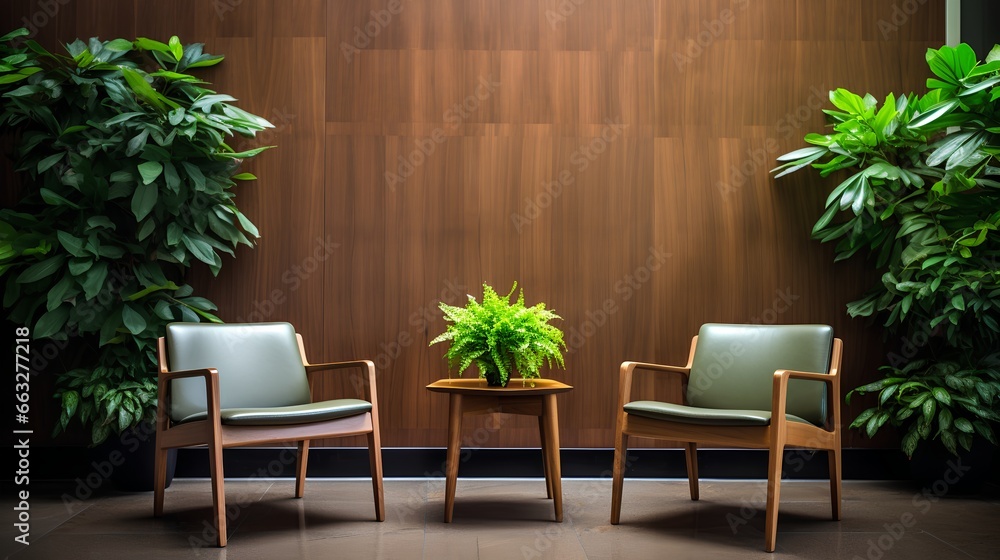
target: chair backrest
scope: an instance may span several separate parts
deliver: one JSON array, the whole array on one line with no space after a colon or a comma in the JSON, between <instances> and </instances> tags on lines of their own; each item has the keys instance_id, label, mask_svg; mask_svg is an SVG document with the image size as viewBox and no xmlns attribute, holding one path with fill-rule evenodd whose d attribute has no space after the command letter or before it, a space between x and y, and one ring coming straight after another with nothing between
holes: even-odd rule
<instances>
[{"instance_id":1,"label":"chair backrest","mask_svg":"<svg viewBox=\"0 0 1000 560\"><path fill-rule=\"evenodd\" d=\"M310 391L294 328L287 323L225 324L171 323L166 328L166 342L168 366L171 371L205 368L217 368L219 376L220 406L224 409L231 408L291 406L310 402ZM176 421L207 410L204 378L174 379L171 388L170 417Z\"/></svg>"},{"instance_id":2,"label":"chair backrest","mask_svg":"<svg viewBox=\"0 0 1000 560\"><path fill-rule=\"evenodd\" d=\"M832 327L825 325L745 325L705 324L700 329L687 390L687 403L691 406L720 409L771 410L773 375L776 370L794 370L821 373L829 373L833 339ZM826 384L803 380L790 380L788 390L787 412L817 425L825 424L827 416Z\"/></svg>"}]
</instances>

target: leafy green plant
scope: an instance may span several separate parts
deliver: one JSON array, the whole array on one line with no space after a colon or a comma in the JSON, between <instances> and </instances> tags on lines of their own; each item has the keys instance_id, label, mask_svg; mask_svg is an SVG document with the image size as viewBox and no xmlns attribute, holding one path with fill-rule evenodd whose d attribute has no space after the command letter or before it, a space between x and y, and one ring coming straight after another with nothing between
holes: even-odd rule
<instances>
[{"instance_id":1,"label":"leafy green plant","mask_svg":"<svg viewBox=\"0 0 1000 560\"><path fill-rule=\"evenodd\" d=\"M934 77L927 80L928 92L922 95L888 95L880 107L876 98L839 89L829 95L835 109L825 110L834 130L828 134L809 134L804 138L811 146L781 156L778 177L812 166L825 178L842 171L850 174L833 189L811 235L822 242L836 242L836 261L865 253L882 273L881 281L847 307L851 317L883 317L887 333L903 339L906 357L892 354L883 380L855 389L859 393L879 392L878 407L864 411L852 425L872 435L887 423L908 427L902 442L903 451L910 456L920 440L938 436L950 450L971 445L968 426L995 443L989 423L1000 420L1000 386L996 385L996 351L1000 333L1000 187L997 159L1000 149L1000 47L995 47L982 65L969 45L928 50L926 58Z\"/></svg>"},{"instance_id":2,"label":"leafy green plant","mask_svg":"<svg viewBox=\"0 0 1000 560\"><path fill-rule=\"evenodd\" d=\"M870 438L886 423L905 429L900 448L911 457L919 442L933 435L953 454L957 454L959 444L967 450L971 449L974 434L979 435L994 445L998 443L991 421L997 421L995 403L1000 391L1000 354L995 354L973 368L963 369L959 362L918 360L912 361L901 368L882 366L887 377L853 390L846 397L849 403L852 394L878 394L878 405L865 410L851 423L851 428L861 428Z\"/></svg>"},{"instance_id":3,"label":"leafy green plant","mask_svg":"<svg viewBox=\"0 0 1000 560\"><path fill-rule=\"evenodd\" d=\"M221 252L232 255L237 244L251 245L259 231L236 207L232 190L237 181L256 179L251 173L235 173L242 160L256 156L266 147L238 152L226 145L226 138L235 134L251 137L272 124L231 104L235 98L214 92L192 72L220 63L224 57L205 53L201 44L184 45L174 36L166 44L148 38L77 41L66 45L67 54L53 54L34 41L20 39L28 33L23 28L0 38L0 131L13 136L18 169L26 180L17 206L0 211L0 279L5 281L3 304L11 321L31 327L34 338L73 339L87 351L75 368L60 375L57 384L62 413L55 431L64 430L74 416L91 427L94 443L155 415L155 342L170 321L218 321L213 303L196 295L183 281L185 270L201 261L216 275L222 266Z\"/></svg>"},{"instance_id":4,"label":"leafy green plant","mask_svg":"<svg viewBox=\"0 0 1000 560\"><path fill-rule=\"evenodd\" d=\"M517 287L516 281L507 296L501 297L488 285L484 283L482 305L470 294L468 304L463 308L440 303L440 307L448 324L446 331L431 341L430 345L449 340L450 346L446 353L450 366L457 369L460 376L473 362L477 365L481 378L485 377L491 385L506 386L511 375L516 371L525 379L540 378L539 369L543 364L551 367L553 363L565 367L561 349L566 349L562 331L547 321L562 318L546 308L544 302L526 308L522 289L515 303L511 304L510 299Z\"/></svg>"}]
</instances>

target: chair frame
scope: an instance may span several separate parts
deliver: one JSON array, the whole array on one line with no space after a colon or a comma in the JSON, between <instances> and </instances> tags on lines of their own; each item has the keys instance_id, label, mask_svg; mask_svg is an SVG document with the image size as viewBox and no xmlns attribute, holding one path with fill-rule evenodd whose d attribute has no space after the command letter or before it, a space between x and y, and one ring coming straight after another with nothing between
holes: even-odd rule
<instances>
[{"instance_id":1,"label":"chair frame","mask_svg":"<svg viewBox=\"0 0 1000 560\"><path fill-rule=\"evenodd\" d=\"M691 424L652 419L628 414L623 407L630 402L633 374L637 370L676 374L680 375L682 392L684 396L696 350L698 335L692 339L688 361L685 367L626 361L621 365L613 476L611 524L616 525L620 523L622 491L629 436L679 441L685 443L685 454L691 500L699 500L697 449L699 443L719 446L764 449L769 449L765 531L765 551L773 552L776 545L777 523L783 456L786 446L824 450L828 453L833 520L841 520L841 455L840 372L842 353L842 339L834 338L828 374L787 370L774 371L770 424L766 426L720 426ZM819 381L827 384L828 412L824 428L789 420L785 417L788 383L792 378Z\"/></svg>"},{"instance_id":2,"label":"chair frame","mask_svg":"<svg viewBox=\"0 0 1000 560\"><path fill-rule=\"evenodd\" d=\"M218 547L225 547L227 543L227 528L222 449L233 447L294 441L298 443L298 459L296 473L295 498L301 498L304 493L310 439L367 435L375 506L376 520L380 522L385 519L381 448L379 429L375 366L371 360L360 360L315 364L310 364L307 360L301 335L296 333L299 351L309 382L310 394L313 399L313 381L319 371L361 368L368 374L364 397L373 405L370 412L331 420L301 424L265 426L235 426L221 424L218 370L214 368L173 371L168 370L165 338L158 338L158 354L159 364L154 483L154 517L162 516L166 474L167 451L172 448L207 445L209 451L213 504ZM201 377L205 379L208 414L206 419L176 424L168 416L171 380L193 377Z\"/></svg>"}]
</instances>

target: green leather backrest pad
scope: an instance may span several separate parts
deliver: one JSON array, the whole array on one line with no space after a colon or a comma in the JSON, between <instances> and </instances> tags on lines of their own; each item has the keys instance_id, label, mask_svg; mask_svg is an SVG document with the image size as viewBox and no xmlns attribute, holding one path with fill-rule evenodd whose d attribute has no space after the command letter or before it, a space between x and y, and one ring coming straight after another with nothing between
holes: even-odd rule
<instances>
[{"instance_id":1,"label":"green leather backrest pad","mask_svg":"<svg viewBox=\"0 0 1000 560\"><path fill-rule=\"evenodd\" d=\"M311 402L309 387L293 326L286 323L223 324L174 323L167 325L166 338L168 366L171 371L211 368L218 369L221 408L252 408L299 405ZM172 380L169 415L176 421L207 409L205 383L202 377Z\"/></svg>"},{"instance_id":2,"label":"green leather backrest pad","mask_svg":"<svg viewBox=\"0 0 1000 560\"><path fill-rule=\"evenodd\" d=\"M754 410L771 410L773 375L776 370L792 370L825 373L829 371L833 339L832 327L825 325L744 325L704 324L700 330L687 391L687 405L706 408ZM825 422L827 413L826 384L808 380L790 380L786 412L818 425Z\"/></svg>"}]
</instances>

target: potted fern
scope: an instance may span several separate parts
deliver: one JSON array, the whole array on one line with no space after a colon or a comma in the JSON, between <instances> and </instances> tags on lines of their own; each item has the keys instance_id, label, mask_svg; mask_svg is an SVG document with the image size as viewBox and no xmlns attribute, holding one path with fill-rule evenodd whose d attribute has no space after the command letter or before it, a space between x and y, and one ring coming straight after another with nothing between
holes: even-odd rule
<instances>
[{"instance_id":1,"label":"potted fern","mask_svg":"<svg viewBox=\"0 0 1000 560\"><path fill-rule=\"evenodd\" d=\"M540 378L539 370L543 364L549 367L554 363L565 368L562 350L566 348L561 330L547 322L561 318L542 303L527 308L522 290L513 304L510 299L517 287L516 281L506 297L499 296L493 288L484 283L482 304L469 294L469 303L463 308L449 305L442 302L439 306L449 324L446 331L431 341L430 345L447 341L451 344L445 355L451 367L457 368L460 376L474 362L481 375L491 386L506 386L512 374L519 373L523 379Z\"/></svg>"}]
</instances>

